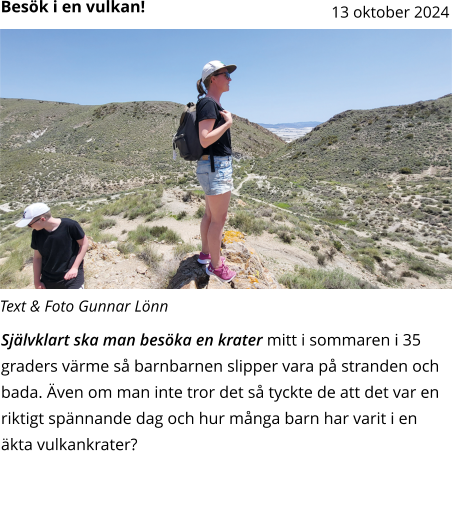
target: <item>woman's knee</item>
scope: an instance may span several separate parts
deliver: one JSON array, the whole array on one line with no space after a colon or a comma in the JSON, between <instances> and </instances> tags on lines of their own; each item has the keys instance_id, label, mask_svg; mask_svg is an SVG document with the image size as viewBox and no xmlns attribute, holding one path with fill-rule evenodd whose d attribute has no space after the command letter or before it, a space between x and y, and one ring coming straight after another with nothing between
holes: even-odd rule
<instances>
[{"instance_id":1,"label":"woman's knee","mask_svg":"<svg viewBox=\"0 0 452 507\"><path fill-rule=\"evenodd\" d=\"M217 215L216 216L211 218L211 223L217 225L221 225L219 226L223 227L226 221L227 217L227 211L226 213Z\"/></svg>"}]
</instances>

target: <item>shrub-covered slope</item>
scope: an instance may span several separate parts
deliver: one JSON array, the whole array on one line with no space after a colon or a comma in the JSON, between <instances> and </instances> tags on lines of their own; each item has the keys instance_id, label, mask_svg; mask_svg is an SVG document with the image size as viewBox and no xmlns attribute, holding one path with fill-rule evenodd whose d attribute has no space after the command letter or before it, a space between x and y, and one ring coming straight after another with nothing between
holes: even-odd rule
<instances>
[{"instance_id":1,"label":"shrub-covered slope","mask_svg":"<svg viewBox=\"0 0 452 507\"><path fill-rule=\"evenodd\" d=\"M415 103L410 105L386 107L370 110L350 110L336 115L326 122L316 127L307 135L293 142L256 164L256 171L268 175L284 176L293 182L301 178L308 181L323 179L347 182L380 178L387 179L388 173L399 173L416 174L433 168L436 176L451 177L452 131L452 94L438 99Z\"/></svg>"},{"instance_id":2,"label":"shrub-covered slope","mask_svg":"<svg viewBox=\"0 0 452 507\"><path fill-rule=\"evenodd\" d=\"M190 165L179 158L173 163L171 137L177 129L183 106L172 102L147 102L113 103L100 106L82 106L68 103L13 99L1 99L0 117L1 143L0 203L10 201L51 200L107 193L126 188L133 188L174 174L178 176L189 170ZM234 152L237 156L247 158L264 156L284 145L283 141L265 129L235 115L232 130Z\"/></svg>"}]
</instances>

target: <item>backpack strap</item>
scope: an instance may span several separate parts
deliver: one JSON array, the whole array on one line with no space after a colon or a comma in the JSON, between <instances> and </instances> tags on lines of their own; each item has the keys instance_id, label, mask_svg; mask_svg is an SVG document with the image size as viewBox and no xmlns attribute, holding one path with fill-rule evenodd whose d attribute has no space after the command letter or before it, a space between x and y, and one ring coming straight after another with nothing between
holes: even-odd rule
<instances>
[{"instance_id":1,"label":"backpack strap","mask_svg":"<svg viewBox=\"0 0 452 507\"><path fill-rule=\"evenodd\" d=\"M213 145L210 145L209 148L210 158L211 168L211 172L215 172L214 158L213 153Z\"/></svg>"}]
</instances>

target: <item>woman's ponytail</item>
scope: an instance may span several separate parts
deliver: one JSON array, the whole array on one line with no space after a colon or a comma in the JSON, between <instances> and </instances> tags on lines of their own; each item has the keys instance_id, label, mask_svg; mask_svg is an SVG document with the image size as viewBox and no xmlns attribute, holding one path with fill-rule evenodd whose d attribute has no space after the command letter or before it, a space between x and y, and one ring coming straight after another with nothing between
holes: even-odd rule
<instances>
[{"instance_id":1,"label":"woman's ponytail","mask_svg":"<svg viewBox=\"0 0 452 507\"><path fill-rule=\"evenodd\" d=\"M206 92L203 87L202 85L202 81L200 78L197 82L197 90L199 94L198 95L198 101L204 94L205 96Z\"/></svg>"},{"instance_id":2,"label":"woman's ponytail","mask_svg":"<svg viewBox=\"0 0 452 507\"><path fill-rule=\"evenodd\" d=\"M199 92L198 99L199 100L202 95L205 95L209 89L211 83L211 79L214 75L215 74L210 74L203 82L200 78L197 82L197 91ZM203 86L204 83L204 88Z\"/></svg>"}]
</instances>

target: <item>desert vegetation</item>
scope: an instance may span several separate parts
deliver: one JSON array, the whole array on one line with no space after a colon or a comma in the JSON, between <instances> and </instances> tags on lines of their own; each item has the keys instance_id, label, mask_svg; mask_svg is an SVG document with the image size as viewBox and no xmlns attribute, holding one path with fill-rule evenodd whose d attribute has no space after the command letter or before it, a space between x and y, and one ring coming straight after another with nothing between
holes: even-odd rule
<instances>
[{"instance_id":1,"label":"desert vegetation","mask_svg":"<svg viewBox=\"0 0 452 507\"><path fill-rule=\"evenodd\" d=\"M288 144L280 142L270 133L246 120L236 118L234 178L239 195L232 197L227 229L239 230L258 245L267 240L278 249L303 258L305 265L279 267L276 261L273 265L283 286L297 288L353 288L422 286L447 286L451 279L452 259L452 177L450 153L452 96L447 96L433 101L367 111L347 111L318 126L306 136ZM12 226L27 203L39 200L48 201L55 216L65 216L79 221L92 239L101 244L113 244L124 257L136 256L153 270L162 265L161 248L176 262L201 246L190 240L185 243L179 231L199 221L205 210L202 192L198 186L193 164L180 160L172 161L169 140L178 122L180 105L167 102L141 102L93 107L49 102L3 99L0 114L2 134L2 171L0 175L0 286L13 288L29 284L24 274L31 258L29 231L20 230Z\"/></svg>"}]
</instances>

